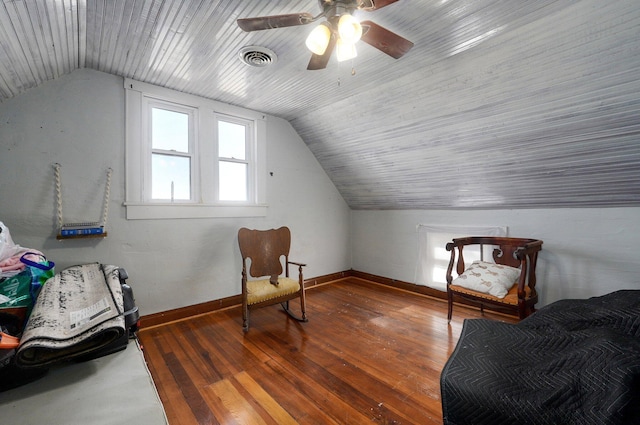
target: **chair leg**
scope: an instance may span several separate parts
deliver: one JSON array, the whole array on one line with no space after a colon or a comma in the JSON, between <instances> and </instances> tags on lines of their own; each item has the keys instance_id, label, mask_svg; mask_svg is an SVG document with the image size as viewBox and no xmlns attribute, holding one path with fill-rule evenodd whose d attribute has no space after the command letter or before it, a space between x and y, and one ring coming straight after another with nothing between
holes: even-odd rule
<instances>
[{"instance_id":1,"label":"chair leg","mask_svg":"<svg viewBox=\"0 0 640 425\"><path fill-rule=\"evenodd\" d=\"M302 317L303 321L306 322L308 321L306 314L306 308L305 293L303 289L300 293L300 301Z\"/></svg>"},{"instance_id":2,"label":"chair leg","mask_svg":"<svg viewBox=\"0 0 640 425\"><path fill-rule=\"evenodd\" d=\"M249 312L248 307L247 305L243 303L242 307L243 325L243 331L248 331L249 327Z\"/></svg>"},{"instance_id":3,"label":"chair leg","mask_svg":"<svg viewBox=\"0 0 640 425\"><path fill-rule=\"evenodd\" d=\"M453 297L451 292L448 292L448 313L447 320L448 318L448 323L450 323L452 317L453 301Z\"/></svg>"},{"instance_id":4,"label":"chair leg","mask_svg":"<svg viewBox=\"0 0 640 425\"><path fill-rule=\"evenodd\" d=\"M526 305L522 304L520 305L519 306L518 311L519 319L521 320L527 317L529 313L528 312Z\"/></svg>"},{"instance_id":5,"label":"chair leg","mask_svg":"<svg viewBox=\"0 0 640 425\"><path fill-rule=\"evenodd\" d=\"M301 309L302 317L300 317L293 313L289 308L289 301L286 301L282 303L281 304L285 312L292 318L297 321L302 322L308 322L308 320L306 316L306 311L304 299L304 295L302 292L301 297Z\"/></svg>"}]
</instances>

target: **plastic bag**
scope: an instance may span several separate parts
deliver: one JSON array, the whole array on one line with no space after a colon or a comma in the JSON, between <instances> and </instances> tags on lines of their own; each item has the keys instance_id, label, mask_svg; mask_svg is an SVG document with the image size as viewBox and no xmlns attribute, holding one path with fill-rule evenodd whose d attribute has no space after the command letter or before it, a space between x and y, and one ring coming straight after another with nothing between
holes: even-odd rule
<instances>
[{"instance_id":1,"label":"plastic bag","mask_svg":"<svg viewBox=\"0 0 640 425\"><path fill-rule=\"evenodd\" d=\"M55 274L54 263L47 260L44 256L34 253L25 253L20 259L26 266L25 270L13 276L0 280L0 314L15 316L23 324L29 316L31 310L40 291L45 282Z\"/></svg>"},{"instance_id":2,"label":"plastic bag","mask_svg":"<svg viewBox=\"0 0 640 425\"><path fill-rule=\"evenodd\" d=\"M53 261L49 261L41 254L30 252L28 252L21 256L20 261L26 265L31 277L30 293L32 298L32 304L34 304L39 292L46 281L55 275L55 264Z\"/></svg>"},{"instance_id":3,"label":"plastic bag","mask_svg":"<svg viewBox=\"0 0 640 425\"><path fill-rule=\"evenodd\" d=\"M19 253L21 248L20 246L15 244L11 236L8 228L0 220L0 261L3 261Z\"/></svg>"},{"instance_id":4,"label":"plastic bag","mask_svg":"<svg viewBox=\"0 0 640 425\"><path fill-rule=\"evenodd\" d=\"M0 309L9 308L27 307L32 304L31 287L32 278L30 272L27 270L24 271L14 276L4 279L0 283Z\"/></svg>"}]
</instances>

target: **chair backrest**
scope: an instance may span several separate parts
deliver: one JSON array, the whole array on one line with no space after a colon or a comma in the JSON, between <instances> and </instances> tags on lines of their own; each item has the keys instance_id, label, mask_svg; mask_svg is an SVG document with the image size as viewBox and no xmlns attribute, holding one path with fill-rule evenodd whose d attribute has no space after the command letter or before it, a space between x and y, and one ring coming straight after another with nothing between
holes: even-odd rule
<instances>
[{"instance_id":1,"label":"chair backrest","mask_svg":"<svg viewBox=\"0 0 640 425\"><path fill-rule=\"evenodd\" d=\"M289 228L285 227L280 227L279 229L261 230L254 230L245 228L241 228L238 233L238 240L244 265L249 257L251 261L249 273L252 277L275 276L282 274L283 269L280 257L285 256L285 265L288 259L291 241L291 234Z\"/></svg>"},{"instance_id":2,"label":"chair backrest","mask_svg":"<svg viewBox=\"0 0 640 425\"><path fill-rule=\"evenodd\" d=\"M518 268L521 267L523 272L523 276L526 275L528 285L533 288L536 282L535 272L538 254L543 243L541 240L521 238L483 236L485 237L471 237L457 238L447 244L447 250L452 252L448 275L450 275L455 256L456 247L458 251L456 270L459 275L463 273L467 266L464 261L463 248L468 245L477 245L498 246L492 252L495 263Z\"/></svg>"}]
</instances>

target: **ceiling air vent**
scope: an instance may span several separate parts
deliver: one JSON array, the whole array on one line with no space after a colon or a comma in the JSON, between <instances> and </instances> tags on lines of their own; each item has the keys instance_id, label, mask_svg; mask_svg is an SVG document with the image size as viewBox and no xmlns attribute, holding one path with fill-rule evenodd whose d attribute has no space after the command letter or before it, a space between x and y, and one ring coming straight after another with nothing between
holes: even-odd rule
<instances>
[{"instance_id":1,"label":"ceiling air vent","mask_svg":"<svg viewBox=\"0 0 640 425\"><path fill-rule=\"evenodd\" d=\"M277 61L277 57L275 53L271 50L267 48L259 46L247 46L240 49L239 56L241 61L250 66L255 67L264 67L272 64Z\"/></svg>"}]
</instances>

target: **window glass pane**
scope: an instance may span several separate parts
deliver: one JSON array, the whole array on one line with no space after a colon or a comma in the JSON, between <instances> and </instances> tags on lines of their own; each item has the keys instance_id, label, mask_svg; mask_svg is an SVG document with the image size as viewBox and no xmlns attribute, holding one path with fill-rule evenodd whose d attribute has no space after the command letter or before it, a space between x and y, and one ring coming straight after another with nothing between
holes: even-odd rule
<instances>
[{"instance_id":1,"label":"window glass pane","mask_svg":"<svg viewBox=\"0 0 640 425\"><path fill-rule=\"evenodd\" d=\"M189 152L189 114L157 108L152 108L152 149L172 150L180 152Z\"/></svg>"},{"instance_id":2,"label":"window glass pane","mask_svg":"<svg viewBox=\"0 0 640 425\"><path fill-rule=\"evenodd\" d=\"M246 155L246 126L234 123L222 121L218 121L219 156L225 158L232 158L242 160L244 160Z\"/></svg>"},{"instance_id":3,"label":"window glass pane","mask_svg":"<svg viewBox=\"0 0 640 425\"><path fill-rule=\"evenodd\" d=\"M472 234L480 234L498 236L507 236L507 227L461 226L437 225L420 225L418 227L418 267L416 275L416 283L434 288L439 290L446 291L446 272L452 252L446 251L446 244L454 238L466 236ZM482 253L479 246L469 246L464 249L464 257L466 267L476 260L493 261L492 252L494 247L485 245ZM454 267L452 274L453 278L458 277Z\"/></svg>"},{"instance_id":4,"label":"window glass pane","mask_svg":"<svg viewBox=\"0 0 640 425\"><path fill-rule=\"evenodd\" d=\"M220 161L219 166L219 199L223 201L247 201L247 172L248 168L247 164L230 162Z\"/></svg>"},{"instance_id":5,"label":"window glass pane","mask_svg":"<svg viewBox=\"0 0 640 425\"><path fill-rule=\"evenodd\" d=\"M190 167L190 158L159 154L152 154L152 199L171 200L189 200L191 196Z\"/></svg>"}]
</instances>

